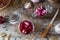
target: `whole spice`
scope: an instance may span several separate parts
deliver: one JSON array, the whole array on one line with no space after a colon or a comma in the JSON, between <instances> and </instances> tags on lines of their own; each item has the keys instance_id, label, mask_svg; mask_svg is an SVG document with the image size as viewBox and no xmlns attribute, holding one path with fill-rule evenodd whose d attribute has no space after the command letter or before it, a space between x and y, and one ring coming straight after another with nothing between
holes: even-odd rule
<instances>
[{"instance_id":1,"label":"whole spice","mask_svg":"<svg viewBox=\"0 0 60 40\"><path fill-rule=\"evenodd\" d=\"M0 0L0 10L4 9L5 8L10 4L11 0Z\"/></svg>"}]
</instances>

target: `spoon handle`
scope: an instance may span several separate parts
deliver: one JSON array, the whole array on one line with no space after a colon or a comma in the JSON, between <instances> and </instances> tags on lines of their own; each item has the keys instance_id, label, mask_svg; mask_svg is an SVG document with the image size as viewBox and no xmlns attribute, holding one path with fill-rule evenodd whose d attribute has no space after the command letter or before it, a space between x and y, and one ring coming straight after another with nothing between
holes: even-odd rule
<instances>
[{"instance_id":1,"label":"spoon handle","mask_svg":"<svg viewBox=\"0 0 60 40\"><path fill-rule=\"evenodd\" d=\"M52 24L48 24L47 28L45 30L40 36L42 38L46 37L46 35L47 35L49 31L52 26Z\"/></svg>"}]
</instances>

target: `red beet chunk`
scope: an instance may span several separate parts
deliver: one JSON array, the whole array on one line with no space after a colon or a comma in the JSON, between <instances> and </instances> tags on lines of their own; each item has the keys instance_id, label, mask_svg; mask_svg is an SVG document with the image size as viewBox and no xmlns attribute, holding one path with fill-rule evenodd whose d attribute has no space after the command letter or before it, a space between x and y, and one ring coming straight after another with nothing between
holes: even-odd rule
<instances>
[{"instance_id":1,"label":"red beet chunk","mask_svg":"<svg viewBox=\"0 0 60 40\"><path fill-rule=\"evenodd\" d=\"M27 21L24 21L20 23L20 27L19 28L21 33L26 34L28 34L33 31L33 26L31 22Z\"/></svg>"},{"instance_id":2,"label":"red beet chunk","mask_svg":"<svg viewBox=\"0 0 60 40\"><path fill-rule=\"evenodd\" d=\"M42 6L38 6L35 11L35 12L37 16L37 17L41 17L46 15L46 9Z\"/></svg>"},{"instance_id":3,"label":"red beet chunk","mask_svg":"<svg viewBox=\"0 0 60 40\"><path fill-rule=\"evenodd\" d=\"M5 21L4 17L0 16L0 24L3 24Z\"/></svg>"}]
</instances>

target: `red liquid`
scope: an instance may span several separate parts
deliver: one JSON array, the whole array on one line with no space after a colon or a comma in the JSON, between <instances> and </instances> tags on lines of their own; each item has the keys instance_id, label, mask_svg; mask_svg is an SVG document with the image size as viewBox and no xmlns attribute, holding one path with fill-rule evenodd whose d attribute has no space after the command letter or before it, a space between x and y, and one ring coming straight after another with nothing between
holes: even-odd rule
<instances>
[{"instance_id":1,"label":"red liquid","mask_svg":"<svg viewBox=\"0 0 60 40\"><path fill-rule=\"evenodd\" d=\"M33 31L33 26L31 22L27 21L24 21L20 23L20 27L19 28L21 32L21 33L26 34L28 34Z\"/></svg>"}]
</instances>

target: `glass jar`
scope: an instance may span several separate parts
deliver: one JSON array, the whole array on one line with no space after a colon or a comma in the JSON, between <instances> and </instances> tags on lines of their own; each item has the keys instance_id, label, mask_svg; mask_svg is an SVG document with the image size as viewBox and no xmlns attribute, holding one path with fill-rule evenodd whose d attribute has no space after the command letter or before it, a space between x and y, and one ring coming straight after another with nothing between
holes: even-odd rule
<instances>
[{"instance_id":1,"label":"glass jar","mask_svg":"<svg viewBox=\"0 0 60 40\"><path fill-rule=\"evenodd\" d=\"M43 3L43 6L47 9L45 10L49 13L52 13L53 9L52 3L51 5L48 1L48 3Z\"/></svg>"},{"instance_id":2,"label":"glass jar","mask_svg":"<svg viewBox=\"0 0 60 40\"><path fill-rule=\"evenodd\" d=\"M20 20L21 15L20 14L17 10L13 11L12 11L10 15L9 13L9 23L12 24L18 23Z\"/></svg>"}]
</instances>

